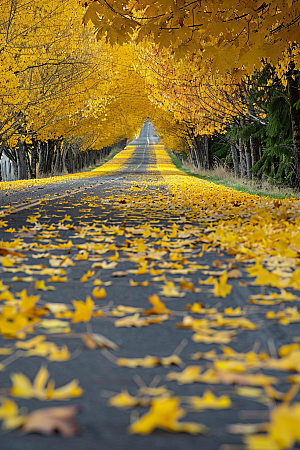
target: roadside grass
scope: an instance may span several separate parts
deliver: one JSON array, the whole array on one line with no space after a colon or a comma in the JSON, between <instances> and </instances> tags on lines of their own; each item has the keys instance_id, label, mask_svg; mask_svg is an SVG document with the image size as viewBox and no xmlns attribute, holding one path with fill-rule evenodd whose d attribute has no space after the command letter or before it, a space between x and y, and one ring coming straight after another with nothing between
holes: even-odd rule
<instances>
[{"instance_id":1,"label":"roadside grass","mask_svg":"<svg viewBox=\"0 0 300 450\"><path fill-rule=\"evenodd\" d=\"M268 197L277 199L294 198L300 199L300 192L295 192L292 188L275 186L266 180L242 180L238 178L231 172L221 166L218 167L212 170L207 170L195 168L192 164L185 162L181 163L171 151L168 151L174 165L180 170L191 176L196 177L200 179L209 181L221 186L229 187L238 191L264 197Z\"/></svg>"}]
</instances>

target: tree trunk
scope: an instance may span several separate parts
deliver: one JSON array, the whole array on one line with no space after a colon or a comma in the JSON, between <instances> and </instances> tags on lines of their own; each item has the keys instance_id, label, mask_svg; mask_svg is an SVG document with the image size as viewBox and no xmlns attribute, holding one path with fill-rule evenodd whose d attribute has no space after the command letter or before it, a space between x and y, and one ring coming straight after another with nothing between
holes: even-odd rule
<instances>
[{"instance_id":1,"label":"tree trunk","mask_svg":"<svg viewBox=\"0 0 300 450\"><path fill-rule=\"evenodd\" d=\"M37 142L34 142L33 148L31 150L31 162L30 160L31 174L32 178L36 178L37 174Z\"/></svg>"},{"instance_id":2,"label":"tree trunk","mask_svg":"<svg viewBox=\"0 0 300 450\"><path fill-rule=\"evenodd\" d=\"M246 162L247 174L247 178L249 181L253 178L253 174L251 171L252 166L252 162L251 153L250 144L249 140L248 140L245 145L246 153Z\"/></svg>"},{"instance_id":3,"label":"tree trunk","mask_svg":"<svg viewBox=\"0 0 300 450\"><path fill-rule=\"evenodd\" d=\"M18 180L27 179L28 179L28 163L26 154L25 145L24 141L20 140L19 139L17 147L15 149L17 160L18 175Z\"/></svg>"},{"instance_id":4,"label":"tree trunk","mask_svg":"<svg viewBox=\"0 0 300 450\"><path fill-rule=\"evenodd\" d=\"M256 166L254 165L259 161L260 157L260 146L259 139L257 138L253 138L251 135L250 138L250 145L252 162L252 166Z\"/></svg>"},{"instance_id":5,"label":"tree trunk","mask_svg":"<svg viewBox=\"0 0 300 450\"><path fill-rule=\"evenodd\" d=\"M239 142L238 147L240 159L240 174L241 178L244 178L246 173L246 164L245 151L243 142L242 138L239 138Z\"/></svg>"},{"instance_id":6,"label":"tree trunk","mask_svg":"<svg viewBox=\"0 0 300 450\"><path fill-rule=\"evenodd\" d=\"M56 147L56 153L54 167L54 174L56 174L60 173L61 169L61 152L62 142L60 141L58 141Z\"/></svg>"},{"instance_id":7,"label":"tree trunk","mask_svg":"<svg viewBox=\"0 0 300 450\"><path fill-rule=\"evenodd\" d=\"M239 163L237 151L236 147L233 143L231 146L232 161L233 159L234 170L237 177L239 177L240 173L239 168Z\"/></svg>"},{"instance_id":8,"label":"tree trunk","mask_svg":"<svg viewBox=\"0 0 300 450\"><path fill-rule=\"evenodd\" d=\"M300 190L300 109L297 109L295 104L300 100L299 82L299 78L300 74L299 71L291 70L290 71L287 78L288 79L289 99L291 117L291 121L293 138L293 144L295 167L295 186L297 190Z\"/></svg>"},{"instance_id":9,"label":"tree trunk","mask_svg":"<svg viewBox=\"0 0 300 450\"><path fill-rule=\"evenodd\" d=\"M45 171L47 175L50 175L52 172L54 155L55 141L53 140L49 140L47 143L47 155Z\"/></svg>"},{"instance_id":10,"label":"tree trunk","mask_svg":"<svg viewBox=\"0 0 300 450\"><path fill-rule=\"evenodd\" d=\"M38 146L38 156L39 160L38 165L38 174L40 175L44 175L46 174L47 156L47 144L44 142L39 141Z\"/></svg>"}]
</instances>

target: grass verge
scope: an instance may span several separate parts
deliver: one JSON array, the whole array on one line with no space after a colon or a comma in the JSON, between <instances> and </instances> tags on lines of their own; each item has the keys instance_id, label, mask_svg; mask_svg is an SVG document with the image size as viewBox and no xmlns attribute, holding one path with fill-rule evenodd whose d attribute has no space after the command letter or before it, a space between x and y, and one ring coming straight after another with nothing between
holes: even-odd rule
<instances>
[{"instance_id":1,"label":"grass verge","mask_svg":"<svg viewBox=\"0 0 300 450\"><path fill-rule=\"evenodd\" d=\"M244 193L248 193L254 195L258 195L262 197L267 197L279 199L292 198L300 198L300 194L294 191L293 189L286 187L281 188L273 185L267 181L251 181L239 179L223 167L219 167L218 169L210 170L198 169L185 161L183 165L171 151L168 151L173 163L178 169L191 176L212 182L216 184L231 188Z\"/></svg>"}]
</instances>

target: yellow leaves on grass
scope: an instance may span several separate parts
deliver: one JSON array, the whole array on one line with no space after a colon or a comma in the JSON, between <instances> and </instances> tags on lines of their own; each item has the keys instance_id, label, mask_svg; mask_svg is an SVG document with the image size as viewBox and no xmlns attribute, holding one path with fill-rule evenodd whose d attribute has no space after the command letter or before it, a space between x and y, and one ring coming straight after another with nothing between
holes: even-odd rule
<instances>
[{"instance_id":1,"label":"yellow leaves on grass","mask_svg":"<svg viewBox=\"0 0 300 450\"><path fill-rule=\"evenodd\" d=\"M170 398L162 398L153 399L151 406L150 411L130 425L129 430L130 433L139 434L143 434L143 435L151 433L156 428L161 428L167 431L176 432L184 432L194 434L202 434L207 432L207 428L203 425L190 422L178 422L178 420L186 414L185 410L179 407L180 405L180 399L176 397Z\"/></svg>"},{"instance_id":2,"label":"yellow leaves on grass","mask_svg":"<svg viewBox=\"0 0 300 450\"><path fill-rule=\"evenodd\" d=\"M91 318L92 314L94 303L90 296L86 296L86 302L73 300L72 302L75 308L75 311L73 315L72 321L73 323L84 322L89 322Z\"/></svg>"},{"instance_id":3,"label":"yellow leaves on grass","mask_svg":"<svg viewBox=\"0 0 300 450\"><path fill-rule=\"evenodd\" d=\"M49 372L45 366L41 366L41 367L34 380L33 383L22 373L15 373L11 375L12 387L10 392L12 396L24 398L36 398L40 400L61 400L81 396L83 391L78 384L78 380L74 380L67 384L59 388L55 389L55 382L51 378L48 382L49 376Z\"/></svg>"}]
</instances>

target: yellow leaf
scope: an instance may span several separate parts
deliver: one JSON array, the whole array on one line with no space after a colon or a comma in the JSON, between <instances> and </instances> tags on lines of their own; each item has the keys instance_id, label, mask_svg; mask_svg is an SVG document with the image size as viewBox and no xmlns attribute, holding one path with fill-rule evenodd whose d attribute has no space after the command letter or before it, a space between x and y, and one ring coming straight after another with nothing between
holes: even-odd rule
<instances>
[{"instance_id":1,"label":"yellow leaf","mask_svg":"<svg viewBox=\"0 0 300 450\"><path fill-rule=\"evenodd\" d=\"M133 280L131 278L129 282L130 286L148 286L148 281L146 280L142 282L136 282Z\"/></svg>"},{"instance_id":2,"label":"yellow leaf","mask_svg":"<svg viewBox=\"0 0 300 450\"><path fill-rule=\"evenodd\" d=\"M193 410L199 411L207 409L226 409L231 408L231 401L229 397L225 395L217 397L210 391L206 389L202 397L193 396L188 398L188 401Z\"/></svg>"},{"instance_id":3,"label":"yellow leaf","mask_svg":"<svg viewBox=\"0 0 300 450\"><path fill-rule=\"evenodd\" d=\"M73 300L72 302L75 308L75 310L72 321L73 323L84 322L89 322L91 318L93 306L94 306L94 303L90 296L87 296L86 301L87 302Z\"/></svg>"},{"instance_id":4,"label":"yellow leaf","mask_svg":"<svg viewBox=\"0 0 300 450\"><path fill-rule=\"evenodd\" d=\"M20 297L20 309L21 311L25 311L30 309L34 307L36 302L40 299L40 296L39 295L35 296L31 295L28 296L26 289L24 289L19 293L16 294Z\"/></svg>"},{"instance_id":5,"label":"yellow leaf","mask_svg":"<svg viewBox=\"0 0 300 450\"><path fill-rule=\"evenodd\" d=\"M231 285L226 284L227 280L227 275L225 271L219 278L219 282L217 281L214 282L214 295L217 297L221 297L225 298L231 291L232 287Z\"/></svg>"},{"instance_id":6,"label":"yellow leaf","mask_svg":"<svg viewBox=\"0 0 300 450\"><path fill-rule=\"evenodd\" d=\"M45 286L45 284L44 280L39 280L41 281L36 281L35 285L35 289L38 290L47 291L51 290L55 290L56 288L52 286Z\"/></svg>"},{"instance_id":7,"label":"yellow leaf","mask_svg":"<svg viewBox=\"0 0 300 450\"><path fill-rule=\"evenodd\" d=\"M95 271L90 271L90 269L87 273L82 276L80 280L81 282L85 282L91 277L95 274Z\"/></svg>"},{"instance_id":8,"label":"yellow leaf","mask_svg":"<svg viewBox=\"0 0 300 450\"><path fill-rule=\"evenodd\" d=\"M179 423L178 419L185 415L185 410L179 407L180 401L178 397L169 398L161 397L153 400L149 412L147 413L130 425L129 430L130 433L141 434L145 435L151 433L156 428L161 428L168 431L179 432L184 432L194 434L206 433L207 429L205 426L200 424L187 422Z\"/></svg>"},{"instance_id":9,"label":"yellow leaf","mask_svg":"<svg viewBox=\"0 0 300 450\"><path fill-rule=\"evenodd\" d=\"M154 314L172 314L172 312L168 309L167 309L165 304L162 302L161 301L157 295L156 293L148 298L148 301L154 306L149 310L143 311L143 314L149 315Z\"/></svg>"},{"instance_id":10,"label":"yellow leaf","mask_svg":"<svg viewBox=\"0 0 300 450\"><path fill-rule=\"evenodd\" d=\"M11 267L15 264L15 260L10 257L6 256L4 256L2 260L2 266L7 267Z\"/></svg>"},{"instance_id":11,"label":"yellow leaf","mask_svg":"<svg viewBox=\"0 0 300 450\"><path fill-rule=\"evenodd\" d=\"M53 275L52 277L48 279L48 282L65 282L67 281L67 277L61 277L57 275Z\"/></svg>"},{"instance_id":12,"label":"yellow leaf","mask_svg":"<svg viewBox=\"0 0 300 450\"><path fill-rule=\"evenodd\" d=\"M75 258L75 260L87 260L89 255L87 251L86 250L82 250L79 252L78 253Z\"/></svg>"},{"instance_id":13,"label":"yellow leaf","mask_svg":"<svg viewBox=\"0 0 300 450\"><path fill-rule=\"evenodd\" d=\"M129 391L125 390L121 392L123 393L118 394L115 396L111 397L108 401L108 405L117 407L122 408L128 408L140 405L141 403L141 398L136 397L132 397L128 392Z\"/></svg>"},{"instance_id":14,"label":"yellow leaf","mask_svg":"<svg viewBox=\"0 0 300 450\"><path fill-rule=\"evenodd\" d=\"M46 386L47 381L49 377L49 373L46 367L42 366L36 376L33 383L22 373L15 373L10 376L12 381L11 395L23 398L36 398L40 400L60 400L67 399L71 397L79 397L82 393L82 389L78 385L78 381L74 380L69 383L68 384L57 389L54 389L54 381L50 380Z\"/></svg>"},{"instance_id":15,"label":"yellow leaf","mask_svg":"<svg viewBox=\"0 0 300 450\"><path fill-rule=\"evenodd\" d=\"M106 297L106 292L104 288L100 288L100 289L96 287L95 287L92 292L93 297L96 299L101 299Z\"/></svg>"}]
</instances>

